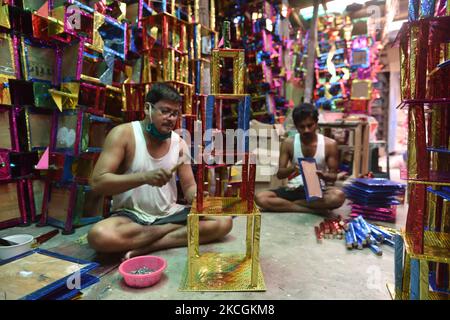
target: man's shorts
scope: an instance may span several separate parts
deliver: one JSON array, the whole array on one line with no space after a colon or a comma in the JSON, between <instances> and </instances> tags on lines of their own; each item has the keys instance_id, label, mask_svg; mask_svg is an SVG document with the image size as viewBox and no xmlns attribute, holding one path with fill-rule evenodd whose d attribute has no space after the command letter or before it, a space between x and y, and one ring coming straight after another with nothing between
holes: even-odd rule
<instances>
[{"instance_id":1,"label":"man's shorts","mask_svg":"<svg viewBox=\"0 0 450 320\"><path fill-rule=\"evenodd\" d=\"M276 193L277 197L290 201L303 200L307 199L306 198L306 194L303 186L300 186L294 189L286 187L281 187L277 189L269 190L271 191L275 193Z\"/></svg>"},{"instance_id":2,"label":"man's shorts","mask_svg":"<svg viewBox=\"0 0 450 320\"><path fill-rule=\"evenodd\" d=\"M187 217L190 211L191 207L187 207L182 210L176 213L169 216L163 218L157 219L152 223L148 223L148 222L141 219L136 215L131 212L127 211L117 211L112 213L111 216L122 216L127 217L136 223L143 225L162 225L172 223L170 224L187 225Z\"/></svg>"}]
</instances>

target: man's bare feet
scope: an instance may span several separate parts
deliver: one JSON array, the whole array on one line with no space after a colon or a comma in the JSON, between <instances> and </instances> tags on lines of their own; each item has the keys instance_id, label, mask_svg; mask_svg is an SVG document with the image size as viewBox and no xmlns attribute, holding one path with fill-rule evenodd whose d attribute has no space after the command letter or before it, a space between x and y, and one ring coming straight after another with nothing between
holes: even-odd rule
<instances>
[{"instance_id":1,"label":"man's bare feet","mask_svg":"<svg viewBox=\"0 0 450 320\"><path fill-rule=\"evenodd\" d=\"M134 257L141 256L150 253L150 251L143 248L137 248L139 249L134 249L127 252L125 254L122 259L122 261L124 261L130 259Z\"/></svg>"}]
</instances>

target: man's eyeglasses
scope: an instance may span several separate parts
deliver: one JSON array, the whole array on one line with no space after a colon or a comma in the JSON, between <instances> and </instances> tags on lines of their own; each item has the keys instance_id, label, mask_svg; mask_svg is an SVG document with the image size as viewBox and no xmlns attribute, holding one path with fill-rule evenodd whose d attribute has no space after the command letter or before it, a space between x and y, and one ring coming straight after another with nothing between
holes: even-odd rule
<instances>
[{"instance_id":1,"label":"man's eyeglasses","mask_svg":"<svg viewBox=\"0 0 450 320\"><path fill-rule=\"evenodd\" d=\"M155 108L165 117L169 117L171 116L177 118L180 114L180 112L178 111L173 111L169 109L163 108Z\"/></svg>"},{"instance_id":2,"label":"man's eyeglasses","mask_svg":"<svg viewBox=\"0 0 450 320\"><path fill-rule=\"evenodd\" d=\"M167 118L171 116L176 118L181 114L180 111L173 111L170 109L162 107L156 107L156 106L152 104L151 106L158 111L165 117L167 117Z\"/></svg>"}]
</instances>

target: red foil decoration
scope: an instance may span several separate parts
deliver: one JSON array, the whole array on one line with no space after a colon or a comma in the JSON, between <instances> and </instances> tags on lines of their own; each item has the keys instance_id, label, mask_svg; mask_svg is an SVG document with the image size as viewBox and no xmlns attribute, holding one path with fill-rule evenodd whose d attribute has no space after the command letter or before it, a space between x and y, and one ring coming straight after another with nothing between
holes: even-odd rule
<instances>
[{"instance_id":1,"label":"red foil decoration","mask_svg":"<svg viewBox=\"0 0 450 320\"><path fill-rule=\"evenodd\" d=\"M406 232L412 236L413 242L413 247L412 249L414 253L419 254L423 254L424 236L424 220L426 213L426 185L422 184L410 184L411 190L408 213L407 217L406 226Z\"/></svg>"},{"instance_id":2,"label":"red foil decoration","mask_svg":"<svg viewBox=\"0 0 450 320\"><path fill-rule=\"evenodd\" d=\"M242 172L241 187L240 192L241 196L241 200L246 201L248 201L247 187L248 179L248 174L249 158L249 154L245 152L244 159L242 166Z\"/></svg>"},{"instance_id":3,"label":"red foil decoration","mask_svg":"<svg viewBox=\"0 0 450 320\"><path fill-rule=\"evenodd\" d=\"M202 159L200 163L200 164L197 165L197 174L196 172L197 178L197 187L196 204L197 212L202 212L203 210L203 197L204 199L203 191L204 185L203 187L203 182L204 178L203 177L204 165Z\"/></svg>"},{"instance_id":4,"label":"red foil decoration","mask_svg":"<svg viewBox=\"0 0 450 320\"><path fill-rule=\"evenodd\" d=\"M255 185L256 169L256 165L254 159L251 159L249 173L249 182L248 180L249 185L248 196L247 200L248 208L248 212L252 212L254 208L254 203Z\"/></svg>"},{"instance_id":5,"label":"red foil decoration","mask_svg":"<svg viewBox=\"0 0 450 320\"><path fill-rule=\"evenodd\" d=\"M99 86L84 82L80 83L80 91L78 104L87 107L87 112L101 116L104 112L106 100L106 88L102 86Z\"/></svg>"}]
</instances>

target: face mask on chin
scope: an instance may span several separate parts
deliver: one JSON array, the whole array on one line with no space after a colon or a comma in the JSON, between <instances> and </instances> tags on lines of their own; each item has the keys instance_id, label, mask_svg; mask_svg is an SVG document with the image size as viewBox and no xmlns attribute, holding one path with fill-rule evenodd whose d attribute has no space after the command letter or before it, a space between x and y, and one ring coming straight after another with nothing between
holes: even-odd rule
<instances>
[{"instance_id":1,"label":"face mask on chin","mask_svg":"<svg viewBox=\"0 0 450 320\"><path fill-rule=\"evenodd\" d=\"M167 133L168 134L163 134L159 132L153 123L149 123L145 128L145 131L150 135L159 141L163 141L171 137L171 132Z\"/></svg>"}]
</instances>

